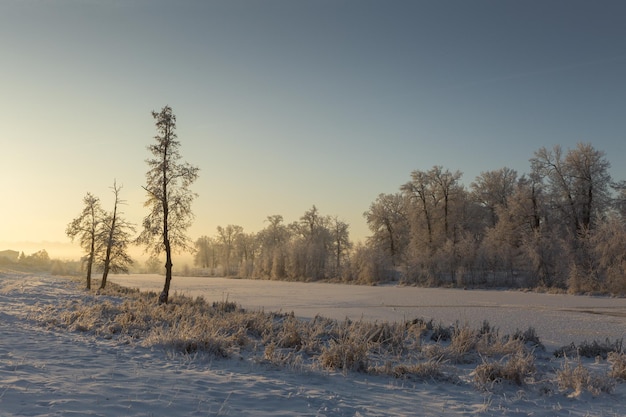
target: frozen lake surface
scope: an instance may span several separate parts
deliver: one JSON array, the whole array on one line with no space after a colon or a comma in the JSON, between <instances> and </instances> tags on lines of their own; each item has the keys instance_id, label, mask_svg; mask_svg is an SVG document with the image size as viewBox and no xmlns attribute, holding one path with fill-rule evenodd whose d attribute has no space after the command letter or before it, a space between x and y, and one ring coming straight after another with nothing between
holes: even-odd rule
<instances>
[{"instance_id":1,"label":"frozen lake surface","mask_svg":"<svg viewBox=\"0 0 626 417\"><path fill-rule=\"evenodd\" d=\"M171 291L193 296L202 296L209 301L221 301L227 299L236 303L247 309L271 311L293 312L300 318L310 318L319 315L341 320L347 318L374 321L402 321L420 317L448 324L456 322L467 323L472 327L479 327L485 319L503 334L534 327L547 349L551 350L573 342L612 339L622 339L626 333L626 299L618 298L547 294L516 291L447 289L394 286L381 286L375 287L337 284L194 277L180 277L174 276ZM165 278L158 275L138 275L115 275L110 278L112 282L125 286L161 292Z\"/></svg>"}]
</instances>

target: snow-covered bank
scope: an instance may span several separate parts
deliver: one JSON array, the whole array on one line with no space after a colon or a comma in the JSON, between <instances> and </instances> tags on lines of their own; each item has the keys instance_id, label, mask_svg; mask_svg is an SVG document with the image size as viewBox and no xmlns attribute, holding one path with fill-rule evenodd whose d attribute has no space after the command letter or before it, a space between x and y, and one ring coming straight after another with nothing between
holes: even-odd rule
<instances>
[{"instance_id":1,"label":"snow-covered bank","mask_svg":"<svg viewBox=\"0 0 626 417\"><path fill-rule=\"evenodd\" d=\"M327 372L303 372L287 370L238 359L220 360L199 356L170 355L159 349L148 349L132 344L119 344L113 339L103 339L89 333L75 333L46 329L28 318L31 313L44 310L47 305L70 300L76 303L101 301L99 297L87 294L75 283L57 278L42 276L0 275L0 416L40 415L47 416L81 415L112 416L228 415L237 416L427 416L493 415L516 416L614 416L626 414L626 392L620 383L613 394L602 393L596 398L587 394L573 399L557 392L544 392L505 384L494 392L484 392L467 383L417 382L350 372L344 375Z\"/></svg>"},{"instance_id":2,"label":"snow-covered bank","mask_svg":"<svg viewBox=\"0 0 626 417\"><path fill-rule=\"evenodd\" d=\"M505 334L533 327L548 350L552 350L573 342L578 344L585 341L623 338L626 334L626 299L618 298L529 293L517 291L471 290L385 286L375 287L333 284L189 277L173 277L171 290L192 296L201 296L210 301L220 301L226 298L248 309L263 309L267 311L294 312L298 317L311 318L318 314L339 320L346 318L395 322L420 318L450 324L458 321L477 328L485 320ZM113 275L110 280L121 285L148 290L161 291L163 284L163 277L156 275L137 275Z\"/></svg>"}]
</instances>

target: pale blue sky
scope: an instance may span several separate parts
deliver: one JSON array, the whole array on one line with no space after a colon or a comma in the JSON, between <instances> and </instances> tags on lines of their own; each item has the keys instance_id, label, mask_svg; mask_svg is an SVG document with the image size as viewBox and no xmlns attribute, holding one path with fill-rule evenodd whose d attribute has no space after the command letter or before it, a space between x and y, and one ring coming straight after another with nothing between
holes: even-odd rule
<instances>
[{"instance_id":1,"label":"pale blue sky","mask_svg":"<svg viewBox=\"0 0 626 417\"><path fill-rule=\"evenodd\" d=\"M156 131L149 112L170 104L178 118L178 131L183 158L201 169L194 209L197 217L189 236L214 235L216 225L239 224L249 233L263 229L267 215L282 214L287 222L296 220L315 203L322 214L336 215L350 224L354 241L369 235L362 214L380 193L395 193L415 169L426 170L435 165L462 171L467 185L482 171L507 166L526 173L534 151L543 146L574 147L577 142L588 142L607 153L615 179L626 179L626 1L485 1L249 0L199 1L119 0L1 0L0 5L1 137L0 184L3 191L0 241L66 241L65 226L80 210L87 190L101 197L106 209L114 177L123 185L127 219L141 223L146 149Z\"/></svg>"}]
</instances>

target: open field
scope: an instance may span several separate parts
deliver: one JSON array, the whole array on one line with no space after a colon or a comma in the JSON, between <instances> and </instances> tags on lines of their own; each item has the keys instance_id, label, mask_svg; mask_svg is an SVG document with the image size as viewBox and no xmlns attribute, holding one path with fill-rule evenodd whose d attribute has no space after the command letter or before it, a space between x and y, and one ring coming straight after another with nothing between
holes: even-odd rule
<instances>
[{"instance_id":1,"label":"open field","mask_svg":"<svg viewBox=\"0 0 626 417\"><path fill-rule=\"evenodd\" d=\"M564 373L572 371L565 381L576 381L576 360L555 359L548 353L536 352L533 359L536 369L522 384L496 379L481 388L472 382L479 369L488 369L486 361L442 363L443 369L456 376L452 379L396 377L390 375L314 368L293 368L262 360L263 352L252 347L226 360L200 351L186 354L163 345L148 345L139 339L121 338L85 328L59 326L66 316L78 317L89 311L111 311L133 304L121 295L99 295L82 291L82 283L57 277L0 273L0 417L88 415L105 417L120 416L333 416L368 417L397 416L539 416L610 417L626 415L626 385L618 379L607 380L607 360L583 359L584 371L592 373L591 384L599 388L598 392L561 387ZM274 288L275 303L305 308L303 293L327 297L315 305L346 307L355 315L358 307L376 305L372 300L381 300L372 290L390 291L394 288L350 287L355 297L337 301L344 286L297 284L276 282L197 279L203 285L210 282L230 291L218 291L218 286L212 288L211 298L220 300L228 294L234 302L244 300L268 301L255 285ZM437 304L435 309L455 304L459 311L478 309L479 298L459 302L465 293L477 296L478 292L452 292L447 304ZM566 313L573 308L559 297L550 296L549 311ZM586 310L600 309L619 310L606 304L586 304L596 299L580 298L582 304L572 307ZM497 292L511 297L509 309L519 312L525 310L513 301L517 293ZM149 302L155 310L172 311L184 308L181 303L165 310ZM342 314L349 310L327 309L331 314ZM155 316L142 318L158 327ZM482 312L508 310L497 306ZM399 288L401 294L419 289ZM388 303L381 311L395 311ZM608 303L622 300L598 299ZM175 282L180 291L181 278ZM138 277L116 277L130 280ZM489 362L490 366L505 362ZM111 327L104 321L103 329Z\"/></svg>"},{"instance_id":2,"label":"open field","mask_svg":"<svg viewBox=\"0 0 626 417\"><path fill-rule=\"evenodd\" d=\"M172 290L192 296L202 296L209 301L222 301L226 298L248 309L262 309L269 311L293 312L301 318L311 318L318 314L340 320L347 318L375 321L402 321L416 318L433 319L447 325L458 321L463 324L467 322L472 327L479 327L485 319L504 334L534 327L546 348L552 350L567 344L593 340L620 339L626 335L626 299L620 298L598 297L535 293L517 291L471 290L385 286L374 287L334 284L190 277L173 277ZM148 290L161 291L164 278L157 275L113 275L111 281L125 286Z\"/></svg>"}]
</instances>

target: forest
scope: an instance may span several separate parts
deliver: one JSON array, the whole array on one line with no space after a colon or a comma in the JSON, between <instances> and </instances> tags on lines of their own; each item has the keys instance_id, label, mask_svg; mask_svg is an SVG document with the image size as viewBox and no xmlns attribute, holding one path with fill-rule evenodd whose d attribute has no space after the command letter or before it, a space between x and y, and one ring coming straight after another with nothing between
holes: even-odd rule
<instances>
[{"instance_id":1,"label":"forest","mask_svg":"<svg viewBox=\"0 0 626 417\"><path fill-rule=\"evenodd\" d=\"M194 241L196 274L218 275L265 279L314 281L329 280L367 284L395 281L411 285L429 286L545 288L580 293L594 292L626 294L626 182L613 180L609 172L610 163L603 152L586 143L579 143L575 148L565 150L559 146L538 149L530 159L530 172L521 174L507 167L483 172L465 187L461 172L435 166L427 170L414 170L406 183L399 185L397 192L379 195L363 215L372 234L363 242L355 245L350 240L349 225L335 216L322 215L315 205L295 221L286 225L281 215L268 215L265 229L255 233L245 233L242 227L235 225L219 226L214 236L203 236Z\"/></svg>"}]
</instances>

